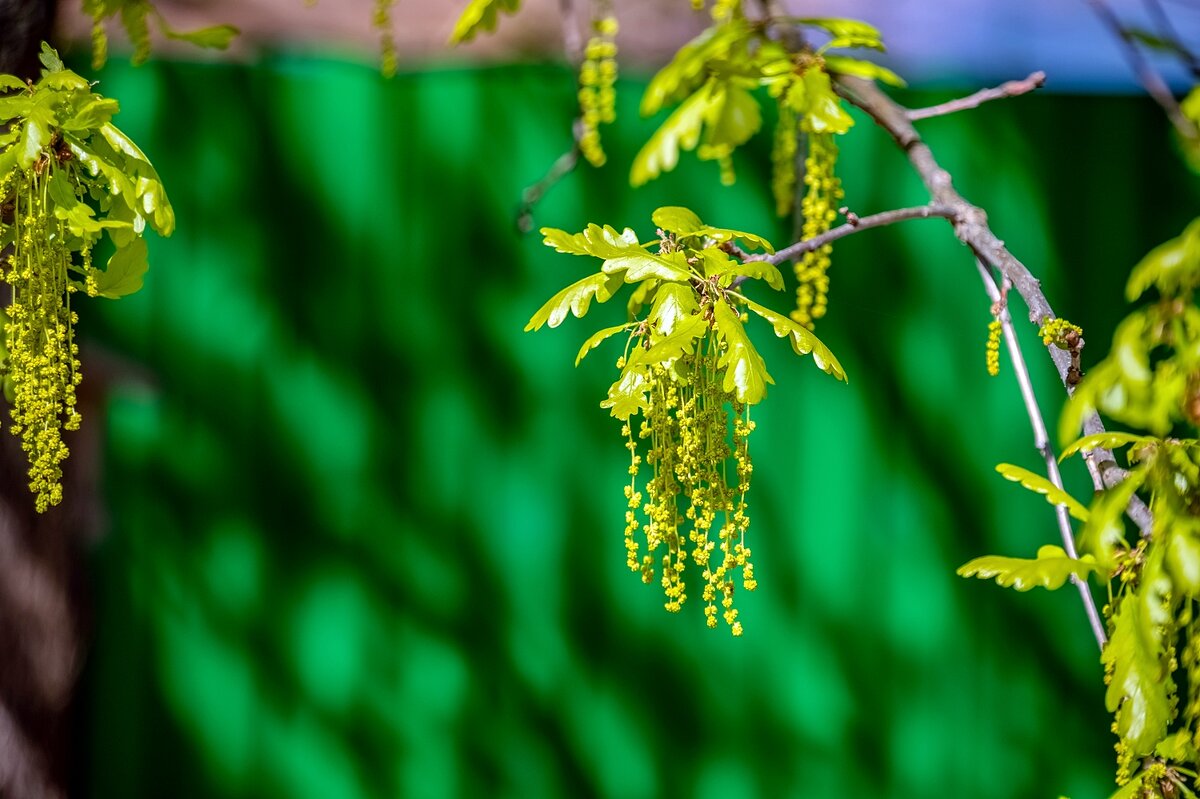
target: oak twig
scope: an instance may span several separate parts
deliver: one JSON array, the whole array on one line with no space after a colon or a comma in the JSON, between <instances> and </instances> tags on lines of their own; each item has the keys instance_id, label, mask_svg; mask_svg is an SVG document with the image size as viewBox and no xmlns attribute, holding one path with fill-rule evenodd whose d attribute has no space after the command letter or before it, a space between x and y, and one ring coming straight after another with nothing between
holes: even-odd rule
<instances>
[{"instance_id":1,"label":"oak twig","mask_svg":"<svg viewBox=\"0 0 1200 799\"><path fill-rule=\"evenodd\" d=\"M1008 283L1006 279L1004 292L997 286L989 268L977 257L976 262L987 293L992 302L996 317L1001 323L1008 350L1017 379L1019 388L1034 435L1034 445L1045 462L1047 474L1051 483L1061 491L1064 487L1060 471L1049 438L1045 422L1032 387L1029 371L1020 348L1005 299ZM1094 599L1085 581L1072 573L1071 580L1078 589L1093 633L1100 648L1104 649L1107 639ZM1068 511L1064 505L1058 504L1054 509L1065 552L1071 559L1078 559Z\"/></svg>"},{"instance_id":2,"label":"oak twig","mask_svg":"<svg viewBox=\"0 0 1200 799\"><path fill-rule=\"evenodd\" d=\"M930 148L922 139L904 109L885 94L872 82L848 76L837 76L835 86L841 95L865 112L890 135L904 152L936 204L951 207L955 212L950 218L956 235L984 263L998 270L1021 296L1029 311L1029 320L1038 327L1057 316L1040 288L1040 282L1005 246L989 227L985 211L969 202L954 188L950 174L939 165ZM1112 488L1124 478L1125 472L1117 467L1110 450L1096 449L1082 454L1098 488ZM1046 347L1068 395L1074 394L1075 387L1070 379L1071 355L1052 344ZM1152 515L1140 498L1133 497L1126 513L1147 536L1152 525ZM1087 435L1105 432L1105 428L1098 415L1094 411L1083 418L1083 432Z\"/></svg>"},{"instance_id":3,"label":"oak twig","mask_svg":"<svg viewBox=\"0 0 1200 799\"><path fill-rule=\"evenodd\" d=\"M581 154L579 143L582 133L582 119L576 118L572 125L572 145L555 160L542 178L523 190L516 218L516 227L521 234L529 233L534 227L533 208L549 190L576 168ZM560 11L564 51L569 63L577 69L584 56L584 50L581 28L580 10L576 0L560 0Z\"/></svg>"},{"instance_id":4,"label":"oak twig","mask_svg":"<svg viewBox=\"0 0 1200 799\"><path fill-rule=\"evenodd\" d=\"M1046 78L1045 72L1037 71L1022 80L1009 81L997 87L984 89L968 96L925 108L907 110L907 116L910 121L914 121L944 115L975 108L989 101L1019 96L1031 92L1044 85Z\"/></svg>"},{"instance_id":5,"label":"oak twig","mask_svg":"<svg viewBox=\"0 0 1200 799\"><path fill-rule=\"evenodd\" d=\"M582 130L582 120L577 118L572 125L573 139L572 146L555 160L544 176L522 191L521 202L517 212L516 225L521 234L529 233L534 227L533 213L534 207L549 190L576 168L581 154L579 143Z\"/></svg>"},{"instance_id":6,"label":"oak twig","mask_svg":"<svg viewBox=\"0 0 1200 799\"><path fill-rule=\"evenodd\" d=\"M1139 81L1152 98L1161 106L1178 133L1185 139L1192 142L1200 142L1200 129L1184 114L1169 87L1143 55L1130 31L1122 24L1105 0L1087 0L1089 5L1114 37L1122 43L1126 58Z\"/></svg>"},{"instance_id":7,"label":"oak twig","mask_svg":"<svg viewBox=\"0 0 1200 799\"><path fill-rule=\"evenodd\" d=\"M762 260L777 265L862 230L880 227L907 220L939 217L953 219L956 209L948 205L936 203L926 205L887 211L864 217L853 216L845 223L817 236L797 242L771 255L760 254L748 256L747 260Z\"/></svg>"}]
</instances>

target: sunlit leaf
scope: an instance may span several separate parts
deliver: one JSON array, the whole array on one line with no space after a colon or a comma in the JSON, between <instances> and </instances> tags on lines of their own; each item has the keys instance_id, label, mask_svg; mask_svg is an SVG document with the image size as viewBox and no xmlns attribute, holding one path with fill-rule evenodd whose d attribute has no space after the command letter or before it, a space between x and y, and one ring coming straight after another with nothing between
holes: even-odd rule
<instances>
[{"instance_id":1,"label":"sunlit leaf","mask_svg":"<svg viewBox=\"0 0 1200 799\"><path fill-rule=\"evenodd\" d=\"M804 74L802 78L805 94L804 116L802 124L808 132L845 134L854 123L853 118L843 109L841 100L833 91L829 75L820 69L810 68Z\"/></svg>"},{"instance_id":2,"label":"sunlit leaf","mask_svg":"<svg viewBox=\"0 0 1200 799\"><path fill-rule=\"evenodd\" d=\"M1112 634L1102 653L1102 661L1112 673L1105 697L1107 710L1116 714L1116 731L1125 741L1134 757L1148 756L1165 736L1171 716L1171 698L1175 688L1166 664L1162 625L1170 621L1164 600L1171 584L1161 574L1161 551L1152 547L1143 570L1142 585L1127 591L1111 620Z\"/></svg>"},{"instance_id":3,"label":"sunlit leaf","mask_svg":"<svg viewBox=\"0 0 1200 799\"><path fill-rule=\"evenodd\" d=\"M766 393L766 384L774 384L774 380L767 371L763 360L751 343L737 314L725 302L718 302L713 307L716 331L725 345L717 364L725 369L723 388L725 392L733 392L738 402L754 404L762 400Z\"/></svg>"},{"instance_id":4,"label":"sunlit leaf","mask_svg":"<svg viewBox=\"0 0 1200 799\"><path fill-rule=\"evenodd\" d=\"M632 415L646 409L648 405L647 391L649 387L649 378L642 369L627 365L619 379L610 386L607 398L600 403L601 408L610 409L611 415L621 420L627 420Z\"/></svg>"},{"instance_id":5,"label":"sunlit leaf","mask_svg":"<svg viewBox=\"0 0 1200 799\"><path fill-rule=\"evenodd\" d=\"M1097 495L1090 505L1088 516L1078 535L1079 550L1094 556L1107 572L1115 567L1115 552L1126 547L1126 531L1123 517L1131 497L1142 484L1146 476L1146 469L1136 469L1131 471L1121 483Z\"/></svg>"},{"instance_id":6,"label":"sunlit leaf","mask_svg":"<svg viewBox=\"0 0 1200 799\"><path fill-rule=\"evenodd\" d=\"M181 31L173 29L162 23L160 17L160 26L163 32L168 38L187 42L200 47L214 49L225 50L241 32L236 26L225 24L212 26L190 31Z\"/></svg>"},{"instance_id":7,"label":"sunlit leaf","mask_svg":"<svg viewBox=\"0 0 1200 799\"><path fill-rule=\"evenodd\" d=\"M0 74L0 92L11 91L24 91L27 87L26 82L15 76L7 74Z\"/></svg>"},{"instance_id":8,"label":"sunlit leaf","mask_svg":"<svg viewBox=\"0 0 1200 799\"><path fill-rule=\"evenodd\" d=\"M710 100L711 81L688 97L663 123L647 141L635 157L631 169L630 182L633 187L640 186L664 172L672 170L677 165L680 149L688 151L695 149L699 142L705 116Z\"/></svg>"},{"instance_id":9,"label":"sunlit leaf","mask_svg":"<svg viewBox=\"0 0 1200 799\"><path fill-rule=\"evenodd\" d=\"M93 272L98 296L116 299L136 292L142 288L144 276L148 268L146 240L136 236L129 245L117 249L113 256L108 261L106 270Z\"/></svg>"},{"instance_id":10,"label":"sunlit leaf","mask_svg":"<svg viewBox=\"0 0 1200 799\"><path fill-rule=\"evenodd\" d=\"M81 132L95 129L111 121L112 116L119 112L119 105L117 101L109 98L95 97L86 103L61 125L65 131L74 132Z\"/></svg>"},{"instance_id":11,"label":"sunlit leaf","mask_svg":"<svg viewBox=\"0 0 1200 799\"><path fill-rule=\"evenodd\" d=\"M770 323L779 338L787 337L795 353L799 355L812 354L814 363L823 371L841 381L846 381L846 374L834 354L809 330L799 325L789 318L750 300L745 300L747 308Z\"/></svg>"},{"instance_id":12,"label":"sunlit leaf","mask_svg":"<svg viewBox=\"0 0 1200 799\"><path fill-rule=\"evenodd\" d=\"M647 319L657 333L664 335L671 334L679 322L692 316L698 309L695 292L690 286L677 283L664 283L656 294L655 299Z\"/></svg>"},{"instance_id":13,"label":"sunlit leaf","mask_svg":"<svg viewBox=\"0 0 1200 799\"><path fill-rule=\"evenodd\" d=\"M1153 437L1113 431L1108 431L1100 433L1088 435L1078 439L1063 450L1058 459L1061 462L1077 452L1098 449L1113 449L1131 445L1138 445L1158 441Z\"/></svg>"},{"instance_id":14,"label":"sunlit leaf","mask_svg":"<svg viewBox=\"0 0 1200 799\"><path fill-rule=\"evenodd\" d=\"M479 31L495 31L499 12L514 13L520 8L520 0L471 0L458 19L450 38L450 44L456 44L472 40Z\"/></svg>"},{"instance_id":15,"label":"sunlit leaf","mask_svg":"<svg viewBox=\"0 0 1200 799\"><path fill-rule=\"evenodd\" d=\"M1002 463L996 466L996 471L1009 480L1018 483L1029 490L1044 496L1049 503L1056 506L1061 505L1065 506L1072 517L1080 521L1086 522L1088 518L1088 510L1064 490L1056 486L1046 478L1023 468L1010 464Z\"/></svg>"},{"instance_id":16,"label":"sunlit leaf","mask_svg":"<svg viewBox=\"0 0 1200 799\"><path fill-rule=\"evenodd\" d=\"M587 354L601 343L617 333L630 331L632 324L624 324L602 329L598 331L586 340L580 349L575 360L576 367Z\"/></svg>"},{"instance_id":17,"label":"sunlit leaf","mask_svg":"<svg viewBox=\"0 0 1200 799\"><path fill-rule=\"evenodd\" d=\"M708 70L712 62L727 58L732 48L744 42L750 34L750 30L743 19L733 19L726 23L709 28L679 50L670 62L655 75L648 85L641 102L640 111L643 116L651 116L666 106L689 95L708 78Z\"/></svg>"},{"instance_id":18,"label":"sunlit leaf","mask_svg":"<svg viewBox=\"0 0 1200 799\"><path fill-rule=\"evenodd\" d=\"M47 73L54 73L64 70L65 66L58 54L48 43L43 42L39 56L39 60Z\"/></svg>"},{"instance_id":19,"label":"sunlit leaf","mask_svg":"<svg viewBox=\"0 0 1200 799\"><path fill-rule=\"evenodd\" d=\"M831 73L843 74L870 80L879 80L887 84L898 87L903 87L907 85L905 81L894 72L884 67L869 61L841 56L827 56L824 59L826 70Z\"/></svg>"},{"instance_id":20,"label":"sunlit leaf","mask_svg":"<svg viewBox=\"0 0 1200 799\"><path fill-rule=\"evenodd\" d=\"M784 286L782 275L776 267L768 261L756 259L749 259L744 262L738 261L721 250L714 248L707 248L700 253L704 260L705 275L709 277L725 277L721 284L728 287L733 277L744 277L749 279L762 280L775 290L782 290Z\"/></svg>"},{"instance_id":21,"label":"sunlit leaf","mask_svg":"<svg viewBox=\"0 0 1200 799\"><path fill-rule=\"evenodd\" d=\"M697 152L698 157L707 160L726 158L737 148L750 139L761 128L761 112L758 102L747 89L728 81L718 81L710 91L710 98L704 113L705 127L701 143Z\"/></svg>"},{"instance_id":22,"label":"sunlit leaf","mask_svg":"<svg viewBox=\"0 0 1200 799\"><path fill-rule=\"evenodd\" d=\"M556 294L541 307L531 318L524 331L538 330L545 324L552 328L557 327L566 317L568 312L581 319L587 312L593 297L600 303L606 302L620 286L624 275L611 275L601 272L589 276L568 286Z\"/></svg>"},{"instance_id":23,"label":"sunlit leaf","mask_svg":"<svg viewBox=\"0 0 1200 799\"><path fill-rule=\"evenodd\" d=\"M1054 545L1045 545L1039 548L1036 559L1029 559L994 556L987 556L974 559L958 569L957 574L963 577L994 578L998 585L1024 592L1038 586L1054 591L1059 588L1073 575L1082 578L1099 568L1094 559L1087 555L1077 560L1070 558L1062 548Z\"/></svg>"},{"instance_id":24,"label":"sunlit leaf","mask_svg":"<svg viewBox=\"0 0 1200 799\"><path fill-rule=\"evenodd\" d=\"M1176 296L1200 286L1200 218L1190 223L1181 235L1151 250L1132 270L1126 288L1126 298L1132 302L1142 295L1149 287L1155 286L1163 296Z\"/></svg>"},{"instance_id":25,"label":"sunlit leaf","mask_svg":"<svg viewBox=\"0 0 1200 799\"><path fill-rule=\"evenodd\" d=\"M799 23L820 28L828 32L835 41L853 43L831 45L838 47L856 46L883 49L882 37L878 29L868 23L853 19L841 18L800 18Z\"/></svg>"},{"instance_id":26,"label":"sunlit leaf","mask_svg":"<svg viewBox=\"0 0 1200 799\"><path fill-rule=\"evenodd\" d=\"M686 316L676 324L670 334L660 338L648 349L636 349L630 357L631 366L642 367L670 362L682 355L692 353L697 340L707 332L709 324L701 315Z\"/></svg>"},{"instance_id":27,"label":"sunlit leaf","mask_svg":"<svg viewBox=\"0 0 1200 799\"><path fill-rule=\"evenodd\" d=\"M652 215L652 220L655 225L665 231L685 236L696 233L703 228L704 224L694 212L687 208L676 206L667 206L656 209Z\"/></svg>"},{"instance_id":28,"label":"sunlit leaf","mask_svg":"<svg viewBox=\"0 0 1200 799\"><path fill-rule=\"evenodd\" d=\"M38 159L44 147L48 146L51 140L51 131L31 118L26 120L22 128L22 133L17 152L17 161L22 169L29 169Z\"/></svg>"},{"instance_id":29,"label":"sunlit leaf","mask_svg":"<svg viewBox=\"0 0 1200 799\"><path fill-rule=\"evenodd\" d=\"M602 227L590 223L585 230L577 234L570 234L562 230L547 227L540 230L544 237L544 244L553 247L559 252L580 255L590 255L606 259L613 256L626 254L631 246L640 246L636 235L632 229L626 228L621 232L617 232L613 227L606 225Z\"/></svg>"}]
</instances>

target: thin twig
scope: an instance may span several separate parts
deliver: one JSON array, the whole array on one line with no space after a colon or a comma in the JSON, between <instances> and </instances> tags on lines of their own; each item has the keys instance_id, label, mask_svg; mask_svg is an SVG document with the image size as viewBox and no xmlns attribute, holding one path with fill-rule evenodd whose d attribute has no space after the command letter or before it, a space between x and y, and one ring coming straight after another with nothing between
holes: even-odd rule
<instances>
[{"instance_id":1,"label":"thin twig","mask_svg":"<svg viewBox=\"0 0 1200 799\"><path fill-rule=\"evenodd\" d=\"M1026 267L1008 251L1004 244L988 226L986 213L962 197L954 187L949 173L942 168L907 116L906 110L893 101L872 82L848 76L837 76L835 86L842 95L873 118L879 126L888 132L904 152L929 192L934 203L956 209L952 221L957 237L988 265L998 270L1013 285L1028 307L1030 321L1039 327L1046 321L1057 317L1040 288L1040 283ZM1117 468L1111 452L1105 448L1082 453L1084 458L1093 462L1088 469L1099 482L1097 489L1113 487L1123 479L1125 472ZM1047 349L1068 395L1074 394L1075 387L1070 379L1071 355L1051 344ZM1152 516L1142 501L1134 496L1126 512L1146 536L1151 528ZM1096 412L1084 416L1082 428L1085 436L1106 431Z\"/></svg>"},{"instance_id":2,"label":"thin twig","mask_svg":"<svg viewBox=\"0 0 1200 799\"><path fill-rule=\"evenodd\" d=\"M907 111L908 118L912 121L954 113L959 111L973 109L988 101L1019 96L1031 92L1044 85L1046 78L1045 72L1037 71L1022 80L1009 81L997 87L984 89L968 96L937 105L919 109L911 109Z\"/></svg>"},{"instance_id":3,"label":"thin twig","mask_svg":"<svg viewBox=\"0 0 1200 799\"><path fill-rule=\"evenodd\" d=\"M1047 474L1052 484L1061 491L1064 487L1060 471L1050 443L1045 422L1032 387L1029 371L1022 354L1004 297L1009 284L1005 280L1005 293L997 286L989 268L977 257L976 262L986 291L993 304L997 317L1001 323L1021 394L1034 435L1034 446L1045 461ZM1091 627L1099 647L1103 649L1107 641L1104 629L1093 597L1085 581L1072 573L1071 580L1078 589ZM1071 559L1078 559L1068 511L1064 505L1058 504L1054 508L1065 552Z\"/></svg>"},{"instance_id":4,"label":"thin twig","mask_svg":"<svg viewBox=\"0 0 1200 799\"><path fill-rule=\"evenodd\" d=\"M937 217L952 219L957 210L948 205L933 203L927 205L887 211L864 217L855 217L849 221L820 235L797 242L771 255L760 254L749 256L749 260L762 260L777 265L862 230L880 227L902 221Z\"/></svg>"},{"instance_id":5,"label":"thin twig","mask_svg":"<svg viewBox=\"0 0 1200 799\"><path fill-rule=\"evenodd\" d=\"M581 154L579 143L582 133L582 119L576 118L572 125L572 145L555 160L542 178L523 190L516 218L516 228L524 235L534 228L533 210L535 206L548 191L576 168ZM560 7L564 52L568 61L577 71L584 54L581 30L580 10L576 0L560 0Z\"/></svg>"},{"instance_id":6,"label":"thin twig","mask_svg":"<svg viewBox=\"0 0 1200 799\"><path fill-rule=\"evenodd\" d=\"M565 54L569 63L576 66L581 62L584 52L579 10L575 0L560 0L560 10L564 48Z\"/></svg>"},{"instance_id":7,"label":"thin twig","mask_svg":"<svg viewBox=\"0 0 1200 799\"><path fill-rule=\"evenodd\" d=\"M516 218L516 225L520 233L524 234L530 232L534 226L533 211L535 206L548 191L576 168L581 152L578 144L581 133L581 120L576 119L573 124L573 139L572 146L557 158L543 177L523 190Z\"/></svg>"},{"instance_id":8,"label":"thin twig","mask_svg":"<svg viewBox=\"0 0 1200 799\"><path fill-rule=\"evenodd\" d=\"M1200 140L1200 130L1182 111L1171 90L1142 54L1132 34L1122 24L1105 0L1086 0L1093 10L1110 32L1122 42L1126 58L1139 81L1149 94L1163 109L1174 127L1184 139L1194 142Z\"/></svg>"},{"instance_id":9,"label":"thin twig","mask_svg":"<svg viewBox=\"0 0 1200 799\"><path fill-rule=\"evenodd\" d=\"M1158 0L1144 0L1143 4L1147 9L1159 28L1161 37L1172 47L1191 73L1194 79L1200 80L1200 60L1184 43L1161 4Z\"/></svg>"}]
</instances>

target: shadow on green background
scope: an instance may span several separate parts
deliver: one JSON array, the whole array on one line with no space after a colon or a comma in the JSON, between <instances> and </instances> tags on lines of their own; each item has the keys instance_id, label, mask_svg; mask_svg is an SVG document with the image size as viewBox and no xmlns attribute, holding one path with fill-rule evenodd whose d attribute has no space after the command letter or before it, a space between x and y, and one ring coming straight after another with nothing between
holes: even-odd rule
<instances>
[{"instance_id":1,"label":"shadow on green background","mask_svg":"<svg viewBox=\"0 0 1200 799\"><path fill-rule=\"evenodd\" d=\"M706 629L698 603L672 616L624 565L622 484L627 463L616 422L599 408L617 352L604 348L574 369L574 353L593 328L621 321L622 301L534 335L521 328L545 298L589 267L514 232L517 197L568 144L574 85L561 67L419 72L386 82L365 66L281 57L258 67L112 64L100 88L123 103L118 123L143 144L170 189L180 226L172 240L151 242L153 268L140 295L83 309L83 333L149 374L116 385L109 405L107 479L112 528L94 551L95 635L85 683L87 765L79 789L97 797L756 797L1096 797L1111 786L1111 748L1097 659L1078 602L1068 592L1016 594L953 576L959 564L986 551L1026 556L1057 537L1048 507L991 472L999 460L1037 466L1010 368L994 381L983 370L989 308L969 254L937 220L852 236L836 248L830 315L817 331L850 373L849 387L835 383L770 335L757 340L778 382L757 415L751 537L760 589L741 600L744 638ZM1143 251L1182 230L1198 198L1172 159L1160 115L1147 101L1037 95L926 123L928 136L965 195L988 208L996 231L1039 274L1061 313L1085 326L1094 362L1119 316L1122 277ZM715 167L686 156L678 172L631 193L624 172L651 123L635 122L640 84L625 83L608 168L572 174L537 209L537 223L575 230L592 220L653 234L648 213L659 204L687 204L711 222L787 239L769 211L767 136L738 161L738 184L720 188ZM895 146L863 121L843 144L847 202L860 214L927 200ZM1035 355L1035 381L1051 411L1061 400L1047 361Z\"/></svg>"}]
</instances>

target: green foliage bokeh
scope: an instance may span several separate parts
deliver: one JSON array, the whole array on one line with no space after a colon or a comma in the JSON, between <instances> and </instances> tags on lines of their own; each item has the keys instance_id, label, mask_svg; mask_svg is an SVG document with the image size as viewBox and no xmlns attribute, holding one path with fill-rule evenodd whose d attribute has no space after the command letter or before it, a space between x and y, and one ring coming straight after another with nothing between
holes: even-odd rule
<instances>
[{"instance_id":1,"label":"green foliage bokeh","mask_svg":"<svg viewBox=\"0 0 1200 799\"><path fill-rule=\"evenodd\" d=\"M1028 555L1058 538L1047 505L993 473L997 461L1038 468L1009 365L992 381L983 368L989 308L968 253L938 219L864 233L835 246L829 314L817 330L847 369L849 387L825 378L768 335L756 341L778 372L756 421L753 540L760 588L742 599L743 639L705 629L699 606L664 614L660 592L626 571L621 536L626 458L616 423L599 406L617 354L601 348L575 369L573 356L592 328L621 321L619 302L593 310L597 322L526 335L521 327L543 300L585 268L514 232L517 197L569 143L573 78L552 66L419 72L384 82L366 66L277 56L256 67L113 63L100 75L104 94L121 99L120 124L156 162L180 219L174 238L150 243L155 266L142 292L86 317L82 333L133 365L109 389L106 474L112 527L93 552L94 644L84 679L85 788L97 796L257 797L536 796L674 797L1107 795L1111 753L1094 644L1072 594L1010 593L955 577L954 568L983 551ZM1105 350L1129 267L1190 219L1198 196L1173 163L1160 113L1143 100L1033 95L924 125L963 193L988 210L995 230L1039 276L1057 309L1086 330L1085 367ZM629 162L654 124L635 121L640 82L622 81L618 123L606 130L609 167L572 174L536 208L537 223L576 231L595 221L652 235L651 210L685 204L711 223L788 239L771 214L768 142L756 141L730 189L718 186L715 166L685 158L677 171L633 193L625 182ZM860 215L928 199L894 145L861 117L841 143L846 200ZM1035 383L1053 416L1062 396L1027 327ZM1067 487L1086 497L1082 474L1070 474Z\"/></svg>"}]
</instances>

